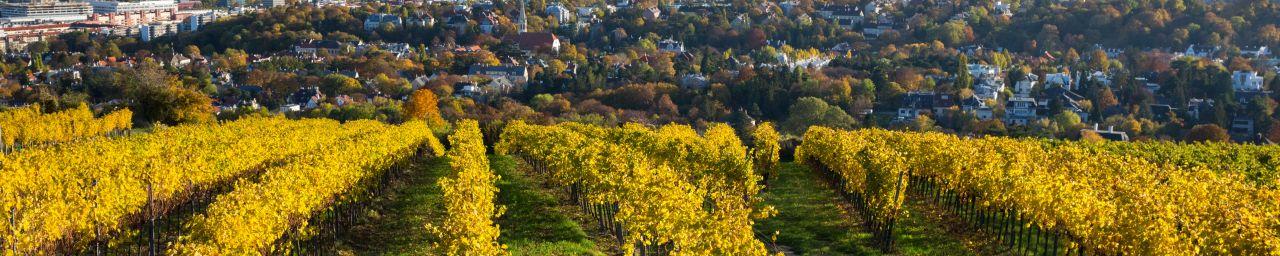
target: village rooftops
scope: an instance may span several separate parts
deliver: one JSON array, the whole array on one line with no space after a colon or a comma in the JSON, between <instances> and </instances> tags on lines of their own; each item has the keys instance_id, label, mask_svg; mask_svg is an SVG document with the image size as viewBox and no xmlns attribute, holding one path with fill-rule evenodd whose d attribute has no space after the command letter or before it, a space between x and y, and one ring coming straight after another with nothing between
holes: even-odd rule
<instances>
[{"instance_id":1,"label":"village rooftops","mask_svg":"<svg viewBox=\"0 0 1280 256\"><path fill-rule=\"evenodd\" d=\"M554 34L546 32L530 32L507 36L503 41L515 42L523 51L531 52L543 48L549 48L554 51L558 51L561 44L560 39Z\"/></svg>"}]
</instances>

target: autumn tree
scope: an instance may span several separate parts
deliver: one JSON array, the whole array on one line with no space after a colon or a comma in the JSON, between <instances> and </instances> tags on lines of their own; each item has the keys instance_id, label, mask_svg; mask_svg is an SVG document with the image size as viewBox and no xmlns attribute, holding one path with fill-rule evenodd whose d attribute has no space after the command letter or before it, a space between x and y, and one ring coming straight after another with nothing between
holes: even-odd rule
<instances>
[{"instance_id":1,"label":"autumn tree","mask_svg":"<svg viewBox=\"0 0 1280 256\"><path fill-rule=\"evenodd\" d=\"M437 96L431 90L425 89L420 89L413 92L408 102L404 106L404 112L407 118L415 120L424 120L431 128L442 127L447 124L440 113Z\"/></svg>"},{"instance_id":2,"label":"autumn tree","mask_svg":"<svg viewBox=\"0 0 1280 256\"><path fill-rule=\"evenodd\" d=\"M1193 127L1186 136L1186 141L1199 142L1226 142L1230 140L1230 137L1226 130L1214 124L1201 124Z\"/></svg>"},{"instance_id":3,"label":"autumn tree","mask_svg":"<svg viewBox=\"0 0 1280 256\"><path fill-rule=\"evenodd\" d=\"M133 103L132 109L136 110L136 116L145 123L158 122L170 125L189 123L201 123L213 121L215 110L209 97L200 92L184 86L176 76L170 75L153 64L145 64L135 69L125 69L116 78L116 83L125 89L127 98Z\"/></svg>"}]
</instances>

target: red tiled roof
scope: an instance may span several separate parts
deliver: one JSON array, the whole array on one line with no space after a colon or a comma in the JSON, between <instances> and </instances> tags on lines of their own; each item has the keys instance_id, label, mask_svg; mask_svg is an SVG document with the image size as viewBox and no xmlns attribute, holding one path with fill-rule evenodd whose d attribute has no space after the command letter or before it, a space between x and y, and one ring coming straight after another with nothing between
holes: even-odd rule
<instances>
[{"instance_id":1,"label":"red tiled roof","mask_svg":"<svg viewBox=\"0 0 1280 256\"><path fill-rule=\"evenodd\" d=\"M514 42L519 45L522 50L532 50L544 47L552 47L554 42L559 40L554 34L546 32L530 32L528 33L522 33L506 37L504 40Z\"/></svg>"}]
</instances>

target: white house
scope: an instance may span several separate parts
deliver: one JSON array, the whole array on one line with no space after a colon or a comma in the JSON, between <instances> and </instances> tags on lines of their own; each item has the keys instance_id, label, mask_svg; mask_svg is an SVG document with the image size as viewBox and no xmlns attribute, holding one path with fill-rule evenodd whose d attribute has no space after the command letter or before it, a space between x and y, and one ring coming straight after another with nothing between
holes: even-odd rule
<instances>
[{"instance_id":1,"label":"white house","mask_svg":"<svg viewBox=\"0 0 1280 256\"><path fill-rule=\"evenodd\" d=\"M1242 55L1250 56L1256 58L1269 56L1270 52L1267 46L1259 46L1257 47L1247 47L1240 50Z\"/></svg>"},{"instance_id":2,"label":"white house","mask_svg":"<svg viewBox=\"0 0 1280 256\"><path fill-rule=\"evenodd\" d=\"M569 22L575 17L572 11L558 3L554 3L547 6L545 11L548 16L552 17L557 20L560 24L564 24Z\"/></svg>"},{"instance_id":3,"label":"white house","mask_svg":"<svg viewBox=\"0 0 1280 256\"><path fill-rule=\"evenodd\" d=\"M972 64L968 64L969 72L971 76L975 79L973 83L975 96L982 100L993 99L997 99L1000 93L1005 90L1005 84L999 67L995 67L990 65Z\"/></svg>"},{"instance_id":4,"label":"white house","mask_svg":"<svg viewBox=\"0 0 1280 256\"><path fill-rule=\"evenodd\" d=\"M1046 88L1053 86L1061 87L1070 90L1074 89L1071 76L1066 73L1051 73L1049 74L1045 74L1045 79L1044 84Z\"/></svg>"},{"instance_id":5,"label":"white house","mask_svg":"<svg viewBox=\"0 0 1280 256\"><path fill-rule=\"evenodd\" d=\"M669 38L658 42L658 49L665 52L681 53L685 52L685 50L683 42L677 41Z\"/></svg>"},{"instance_id":6,"label":"white house","mask_svg":"<svg viewBox=\"0 0 1280 256\"><path fill-rule=\"evenodd\" d=\"M1232 82L1233 88L1237 91L1242 91L1255 92L1263 90L1263 77L1259 76L1257 72L1234 71L1232 75Z\"/></svg>"},{"instance_id":7,"label":"white house","mask_svg":"<svg viewBox=\"0 0 1280 256\"><path fill-rule=\"evenodd\" d=\"M1015 83L1014 90L1015 96L1024 97L1030 97L1031 94L1039 80L1038 76L1031 74L1027 74L1027 76Z\"/></svg>"},{"instance_id":8,"label":"white house","mask_svg":"<svg viewBox=\"0 0 1280 256\"><path fill-rule=\"evenodd\" d=\"M1037 108L1037 102L1035 99L1024 97L1011 97L1006 103L1005 117L1003 121L1008 125L1025 125L1039 118L1038 117L1036 112Z\"/></svg>"},{"instance_id":9,"label":"white house","mask_svg":"<svg viewBox=\"0 0 1280 256\"><path fill-rule=\"evenodd\" d=\"M1199 45L1191 44L1183 54L1187 56L1192 56L1196 57L1205 58L1214 55L1221 48L1217 46L1211 46Z\"/></svg>"}]
</instances>

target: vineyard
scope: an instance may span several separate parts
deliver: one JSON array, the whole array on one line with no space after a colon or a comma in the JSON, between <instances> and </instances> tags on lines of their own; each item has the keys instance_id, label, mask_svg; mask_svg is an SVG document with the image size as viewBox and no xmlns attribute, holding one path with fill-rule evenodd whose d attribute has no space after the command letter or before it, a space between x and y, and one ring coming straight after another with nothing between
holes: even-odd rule
<instances>
[{"instance_id":1,"label":"vineyard","mask_svg":"<svg viewBox=\"0 0 1280 256\"><path fill-rule=\"evenodd\" d=\"M219 123L155 128L146 132L103 136L129 127L127 109L97 118L84 107L48 115L33 109L8 110L0 124L18 145L38 145L0 155L0 243L4 255L320 255L339 254L491 255L835 255L850 254L973 255L1280 255L1280 194L1276 191L1279 150L1257 145L1150 143L1092 143L1003 138L965 138L939 133L916 133L872 129L847 131L811 126L794 152L795 162L780 162L788 151L770 122L742 132L726 124L710 124L703 129L677 124L654 126L633 124L611 127L574 123L543 125L512 121L494 130L468 119L455 122L441 135L422 121L400 123L259 117Z\"/></svg>"},{"instance_id":2,"label":"vineyard","mask_svg":"<svg viewBox=\"0 0 1280 256\"><path fill-rule=\"evenodd\" d=\"M37 105L0 112L0 151L9 151L19 148L37 146L111 134L117 134L132 128L132 120L133 114L129 109L124 109L107 114L99 118L95 118L93 112L84 104L76 108L50 114L43 113L41 107Z\"/></svg>"},{"instance_id":3,"label":"vineyard","mask_svg":"<svg viewBox=\"0 0 1280 256\"><path fill-rule=\"evenodd\" d=\"M869 224L878 236L887 237L906 200L913 198L940 204L1019 252L1054 255L1101 254L1185 255L1191 254L1272 255L1280 253L1280 196L1273 186L1258 185L1247 177L1260 177L1257 171L1235 171L1249 168L1212 160L1196 161L1186 155L1219 146L1162 144L1126 146L1073 143L1042 143L1038 141L1001 138L970 139L935 133L909 133L878 130L843 131L814 127L805 134L805 141L797 151L797 159L838 179L837 187L849 194L871 220ZM1266 159L1240 160L1241 165L1253 164ZM1228 168L1224 170L1211 170L1206 167Z\"/></svg>"}]
</instances>

